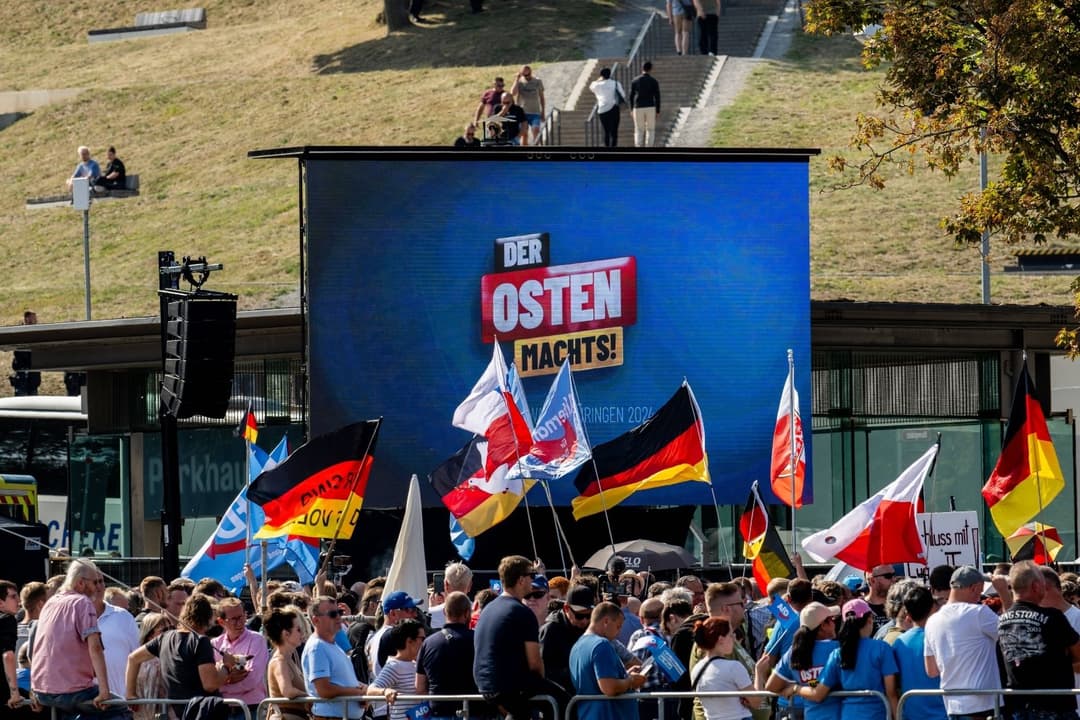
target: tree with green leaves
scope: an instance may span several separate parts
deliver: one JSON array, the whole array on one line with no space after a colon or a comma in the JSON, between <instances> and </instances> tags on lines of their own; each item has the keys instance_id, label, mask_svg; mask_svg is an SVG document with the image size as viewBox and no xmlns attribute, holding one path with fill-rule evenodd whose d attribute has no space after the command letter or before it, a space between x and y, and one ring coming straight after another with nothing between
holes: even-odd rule
<instances>
[{"instance_id":1,"label":"tree with green leaves","mask_svg":"<svg viewBox=\"0 0 1080 720\"><path fill-rule=\"evenodd\" d=\"M806 0L807 30L830 35L880 25L864 46L863 61L869 67L884 66L886 70L878 99L879 111L859 114L853 145L862 153L858 161L832 157L830 166L848 175L847 182L884 187L884 168L895 163L911 172L920 161L950 177L984 150L1002 161L986 190L961 196L955 213L941 222L946 232L960 242L977 243L985 228L993 237L1012 243L1076 238L1080 229L1080 4L1065 0L956 0L949 2L894 0ZM1075 351L1079 349L1075 332L1061 339Z\"/></svg>"}]
</instances>

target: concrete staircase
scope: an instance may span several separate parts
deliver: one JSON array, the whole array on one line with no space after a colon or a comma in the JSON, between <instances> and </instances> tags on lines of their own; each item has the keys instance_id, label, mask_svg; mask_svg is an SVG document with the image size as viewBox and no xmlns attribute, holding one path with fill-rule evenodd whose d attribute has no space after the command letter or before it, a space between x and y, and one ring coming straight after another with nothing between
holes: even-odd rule
<instances>
[{"instance_id":1,"label":"concrete staircase","mask_svg":"<svg viewBox=\"0 0 1080 720\"><path fill-rule=\"evenodd\" d=\"M710 74L723 58L698 55L677 56L675 51L672 31L665 17L655 17L653 35L638 58L654 62L653 74L661 88L662 110L657 129L656 147L664 146L672 133L681 109L684 113L695 106ZM782 12L786 0L724 0L718 35L718 56L752 57L770 17ZM585 123L595 104L594 96L586 88L579 97L575 108L561 110L559 134L559 144L566 146L602 145L602 133L597 122L596 138L593 143L588 142ZM633 122L628 106L624 106L619 129L619 146L633 147ZM620 68L626 68L626 58L605 58L588 65L590 75L589 82L597 78L600 68L614 66L617 62ZM628 95L630 78L617 74ZM697 52L696 24L691 46Z\"/></svg>"},{"instance_id":2,"label":"concrete staircase","mask_svg":"<svg viewBox=\"0 0 1080 720\"><path fill-rule=\"evenodd\" d=\"M680 107L694 105L707 77L718 58L705 56L679 56L673 55L654 58L653 75L659 83L661 92L661 114L657 124L657 137L655 145L659 147L664 145L670 133ZM585 123L595 104L595 100L591 92L586 88L577 104L577 109L561 112L561 145L582 146L587 145ZM623 106L619 131L619 146L633 147L633 121L628 106ZM597 61L597 72L593 72L594 80L599 68L612 66L617 62L625 62L625 59L605 59ZM630 91L629 82L624 82L624 88L628 96ZM602 144L602 136L596 144Z\"/></svg>"}]
</instances>

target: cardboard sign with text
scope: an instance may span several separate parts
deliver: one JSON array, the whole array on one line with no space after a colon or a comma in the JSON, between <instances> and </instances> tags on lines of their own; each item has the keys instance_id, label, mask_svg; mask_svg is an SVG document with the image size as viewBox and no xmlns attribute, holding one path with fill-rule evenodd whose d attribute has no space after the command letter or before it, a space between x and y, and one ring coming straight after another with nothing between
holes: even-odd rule
<instances>
[{"instance_id":1,"label":"cardboard sign with text","mask_svg":"<svg viewBox=\"0 0 1080 720\"><path fill-rule=\"evenodd\" d=\"M981 569L980 547L981 540L978 513L974 511L956 511L952 512L926 513L917 514L916 521L926 549L927 565L909 563L905 565L905 574L910 577L918 578L924 582L928 579L929 570L936 566L945 564L955 567L970 565Z\"/></svg>"}]
</instances>

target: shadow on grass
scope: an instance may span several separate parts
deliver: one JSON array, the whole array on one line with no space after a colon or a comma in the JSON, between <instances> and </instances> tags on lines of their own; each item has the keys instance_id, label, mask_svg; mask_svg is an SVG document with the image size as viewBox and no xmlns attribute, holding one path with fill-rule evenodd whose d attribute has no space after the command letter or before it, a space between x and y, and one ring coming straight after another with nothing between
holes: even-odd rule
<instances>
[{"instance_id":1,"label":"shadow on grass","mask_svg":"<svg viewBox=\"0 0 1080 720\"><path fill-rule=\"evenodd\" d=\"M613 9L609 0L575 0L568 2L553 0L485 0L483 13L471 14L468 0L433 2L428 1L421 16L428 22L393 33L389 36L361 42L334 52L312 57L313 69L318 74L352 73L368 71L470 66L511 65L540 61L549 62L581 59L592 29L609 21Z\"/></svg>"}]
</instances>

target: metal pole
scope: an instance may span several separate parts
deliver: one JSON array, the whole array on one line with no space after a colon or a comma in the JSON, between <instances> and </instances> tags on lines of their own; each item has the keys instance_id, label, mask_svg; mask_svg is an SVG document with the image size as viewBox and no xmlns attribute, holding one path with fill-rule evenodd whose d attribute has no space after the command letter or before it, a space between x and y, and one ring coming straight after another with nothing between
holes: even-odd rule
<instances>
[{"instance_id":1,"label":"metal pole","mask_svg":"<svg viewBox=\"0 0 1080 720\"><path fill-rule=\"evenodd\" d=\"M179 562L180 522L181 502L177 418L167 410L164 400L159 399L159 420L161 431L162 472L163 488L161 572L168 582L179 576L180 567ZM158 253L159 276L159 289L165 290L178 288L180 276L168 273L161 273L159 269L174 266L175 256L172 251L162 251ZM160 317L160 334L163 377L165 370L168 298L159 293Z\"/></svg>"},{"instance_id":2,"label":"metal pole","mask_svg":"<svg viewBox=\"0 0 1080 720\"><path fill-rule=\"evenodd\" d=\"M84 268L85 300L85 320L91 320L91 291L90 268L89 224L89 209L83 211L83 234Z\"/></svg>"},{"instance_id":3,"label":"metal pole","mask_svg":"<svg viewBox=\"0 0 1080 720\"><path fill-rule=\"evenodd\" d=\"M981 237L981 246L980 250L981 262L981 280L982 304L987 305L991 302L989 262L990 242L989 229L984 227ZM980 152L980 191L985 192L988 185L988 163L985 142L987 132L984 126L980 131L980 138L983 142L983 146Z\"/></svg>"},{"instance_id":4,"label":"metal pole","mask_svg":"<svg viewBox=\"0 0 1080 720\"><path fill-rule=\"evenodd\" d=\"M796 485L796 445L795 436L796 432L795 423L796 419L794 398L795 386L793 350L789 348L787 354L790 382L788 402L789 402L789 476L791 487L792 548L793 555L798 553L796 516L796 506L798 499Z\"/></svg>"}]
</instances>

